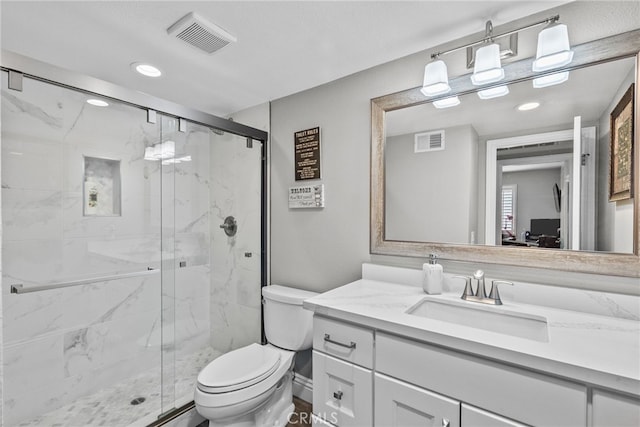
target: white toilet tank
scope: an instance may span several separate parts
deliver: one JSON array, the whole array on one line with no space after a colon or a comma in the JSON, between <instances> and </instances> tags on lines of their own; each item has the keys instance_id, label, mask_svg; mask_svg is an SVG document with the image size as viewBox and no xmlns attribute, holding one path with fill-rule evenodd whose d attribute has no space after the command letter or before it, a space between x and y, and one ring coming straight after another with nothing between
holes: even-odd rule
<instances>
[{"instance_id":1,"label":"white toilet tank","mask_svg":"<svg viewBox=\"0 0 640 427\"><path fill-rule=\"evenodd\" d=\"M307 349L312 346L312 321L313 315L312 311L305 310L302 305L304 300L317 295L317 293L278 285L271 285L262 288L262 295L264 299L264 324L267 341L275 346L289 350L298 351Z\"/></svg>"}]
</instances>

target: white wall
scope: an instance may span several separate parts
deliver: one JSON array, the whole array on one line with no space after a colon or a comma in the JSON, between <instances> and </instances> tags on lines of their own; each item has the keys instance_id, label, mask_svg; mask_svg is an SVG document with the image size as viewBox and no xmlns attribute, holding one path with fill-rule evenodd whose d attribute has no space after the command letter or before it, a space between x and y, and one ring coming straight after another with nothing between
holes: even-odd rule
<instances>
[{"instance_id":1,"label":"white wall","mask_svg":"<svg viewBox=\"0 0 640 427\"><path fill-rule=\"evenodd\" d=\"M561 189L562 183L560 169L549 169L502 173L502 185L517 185L516 233L518 238L523 230L530 231L530 222L532 218L548 219L553 218L560 218L560 213L556 211L552 185L557 184Z\"/></svg>"},{"instance_id":2,"label":"white wall","mask_svg":"<svg viewBox=\"0 0 640 427\"><path fill-rule=\"evenodd\" d=\"M476 213L477 208L472 195L476 194L477 134L471 126L465 125L445 129L445 149L437 151L414 153L414 133L387 138L385 160L386 180L385 187L387 202L385 217L387 240L429 241L455 243L469 243L471 232L475 233Z\"/></svg>"},{"instance_id":3,"label":"white wall","mask_svg":"<svg viewBox=\"0 0 640 427\"><path fill-rule=\"evenodd\" d=\"M615 202L609 202L609 179L598 181L597 188L597 213L596 217L597 225L597 250L624 253L633 253L633 199L622 200ZM621 85L616 95L601 117L599 124L600 133L597 142L598 161L597 166L598 176L610 177L610 117L611 113L623 95L634 81L635 76L633 69Z\"/></svg>"},{"instance_id":4,"label":"white wall","mask_svg":"<svg viewBox=\"0 0 640 427\"><path fill-rule=\"evenodd\" d=\"M369 176L370 146L370 99L420 85L429 53L442 48L437 47L427 51L378 66L324 85L277 100L272 102L271 129L272 146L271 157L271 227L271 278L273 282L318 291L324 291L360 278L360 265L364 260L418 266L425 260L396 257L374 256L369 255ZM568 25L572 43L576 44L637 28L639 9L638 2L575 2L511 24L510 29L559 12L562 22ZM293 132L319 125L322 135L322 174L326 192L326 208L318 211L289 210L287 206L287 188L294 185ZM573 274L544 274L536 268L501 268L505 273L557 283L569 283L574 286L600 286L602 277ZM534 56L536 31L523 33L520 42L520 53L523 57ZM450 76L465 74L463 53L447 55ZM485 26L478 23L478 33L450 43L443 47L452 47L481 37ZM450 262L444 268L472 271L473 266ZM622 283L638 288L634 281L622 279ZM488 272L496 269L491 266L484 266Z\"/></svg>"}]
</instances>

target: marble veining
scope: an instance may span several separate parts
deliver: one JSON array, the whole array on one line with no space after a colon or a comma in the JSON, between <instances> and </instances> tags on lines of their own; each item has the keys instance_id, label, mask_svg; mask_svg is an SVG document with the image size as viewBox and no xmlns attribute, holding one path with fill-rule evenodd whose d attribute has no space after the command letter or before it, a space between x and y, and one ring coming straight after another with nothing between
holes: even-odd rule
<instances>
[{"instance_id":1,"label":"marble veining","mask_svg":"<svg viewBox=\"0 0 640 427\"><path fill-rule=\"evenodd\" d=\"M452 348L498 360L508 360L514 364L533 369L640 396L640 323L627 308L639 307L638 296L602 294L595 300L583 297L586 291L575 289L556 290L571 304L578 304L578 311L572 306L561 308L562 301L556 301L553 306L522 303L522 294L517 300L501 292L503 306L490 308L497 311L510 310L547 318L548 343L408 314L407 310L424 298L460 302L462 286L447 273L445 290L442 295L426 296L418 282L419 271L399 272L400 268L390 267L393 271L376 274L376 270L385 268L380 266L373 268L363 267L363 278L305 301L304 306L318 314L333 317L399 335ZM623 316L603 315L600 303L606 302L608 312ZM538 299L545 300L547 288L540 285ZM394 270L405 284L394 283L392 279ZM529 297L535 290L527 289L523 291ZM520 283L511 290L517 296Z\"/></svg>"},{"instance_id":2,"label":"marble veining","mask_svg":"<svg viewBox=\"0 0 640 427\"><path fill-rule=\"evenodd\" d=\"M36 105L12 95L3 89L1 92L3 100L8 102L4 105L11 110L24 113L43 122L48 126L58 128L62 128L63 124L63 120L59 117L52 116Z\"/></svg>"}]
</instances>

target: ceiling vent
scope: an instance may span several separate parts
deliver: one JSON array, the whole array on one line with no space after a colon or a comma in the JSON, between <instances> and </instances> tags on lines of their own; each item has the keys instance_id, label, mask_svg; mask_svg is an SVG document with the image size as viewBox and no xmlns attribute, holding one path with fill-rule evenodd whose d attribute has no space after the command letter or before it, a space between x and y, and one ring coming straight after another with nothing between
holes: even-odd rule
<instances>
[{"instance_id":1,"label":"ceiling vent","mask_svg":"<svg viewBox=\"0 0 640 427\"><path fill-rule=\"evenodd\" d=\"M417 153L444 150L445 138L445 130L437 130L439 131L434 131L415 134L414 137L414 152Z\"/></svg>"},{"instance_id":2,"label":"ceiling vent","mask_svg":"<svg viewBox=\"0 0 640 427\"><path fill-rule=\"evenodd\" d=\"M218 26L212 23L207 21L195 13L192 12L183 17L167 29L167 33L176 37L205 52L210 54L215 52L232 42L237 42L236 38Z\"/></svg>"}]
</instances>

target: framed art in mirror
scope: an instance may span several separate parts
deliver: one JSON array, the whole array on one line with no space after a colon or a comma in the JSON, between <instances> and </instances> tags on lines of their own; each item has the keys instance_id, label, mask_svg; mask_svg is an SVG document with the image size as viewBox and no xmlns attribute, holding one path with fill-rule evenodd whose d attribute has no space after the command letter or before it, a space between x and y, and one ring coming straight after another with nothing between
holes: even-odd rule
<instances>
[{"instance_id":1,"label":"framed art in mirror","mask_svg":"<svg viewBox=\"0 0 640 427\"><path fill-rule=\"evenodd\" d=\"M610 152L610 193L609 200L613 201L629 199L633 197L633 188L632 184L633 178L633 171L635 167L633 160L634 144L634 125L633 121L634 111L634 84L632 84L626 92L611 114L610 139L611 137Z\"/></svg>"}]
</instances>

